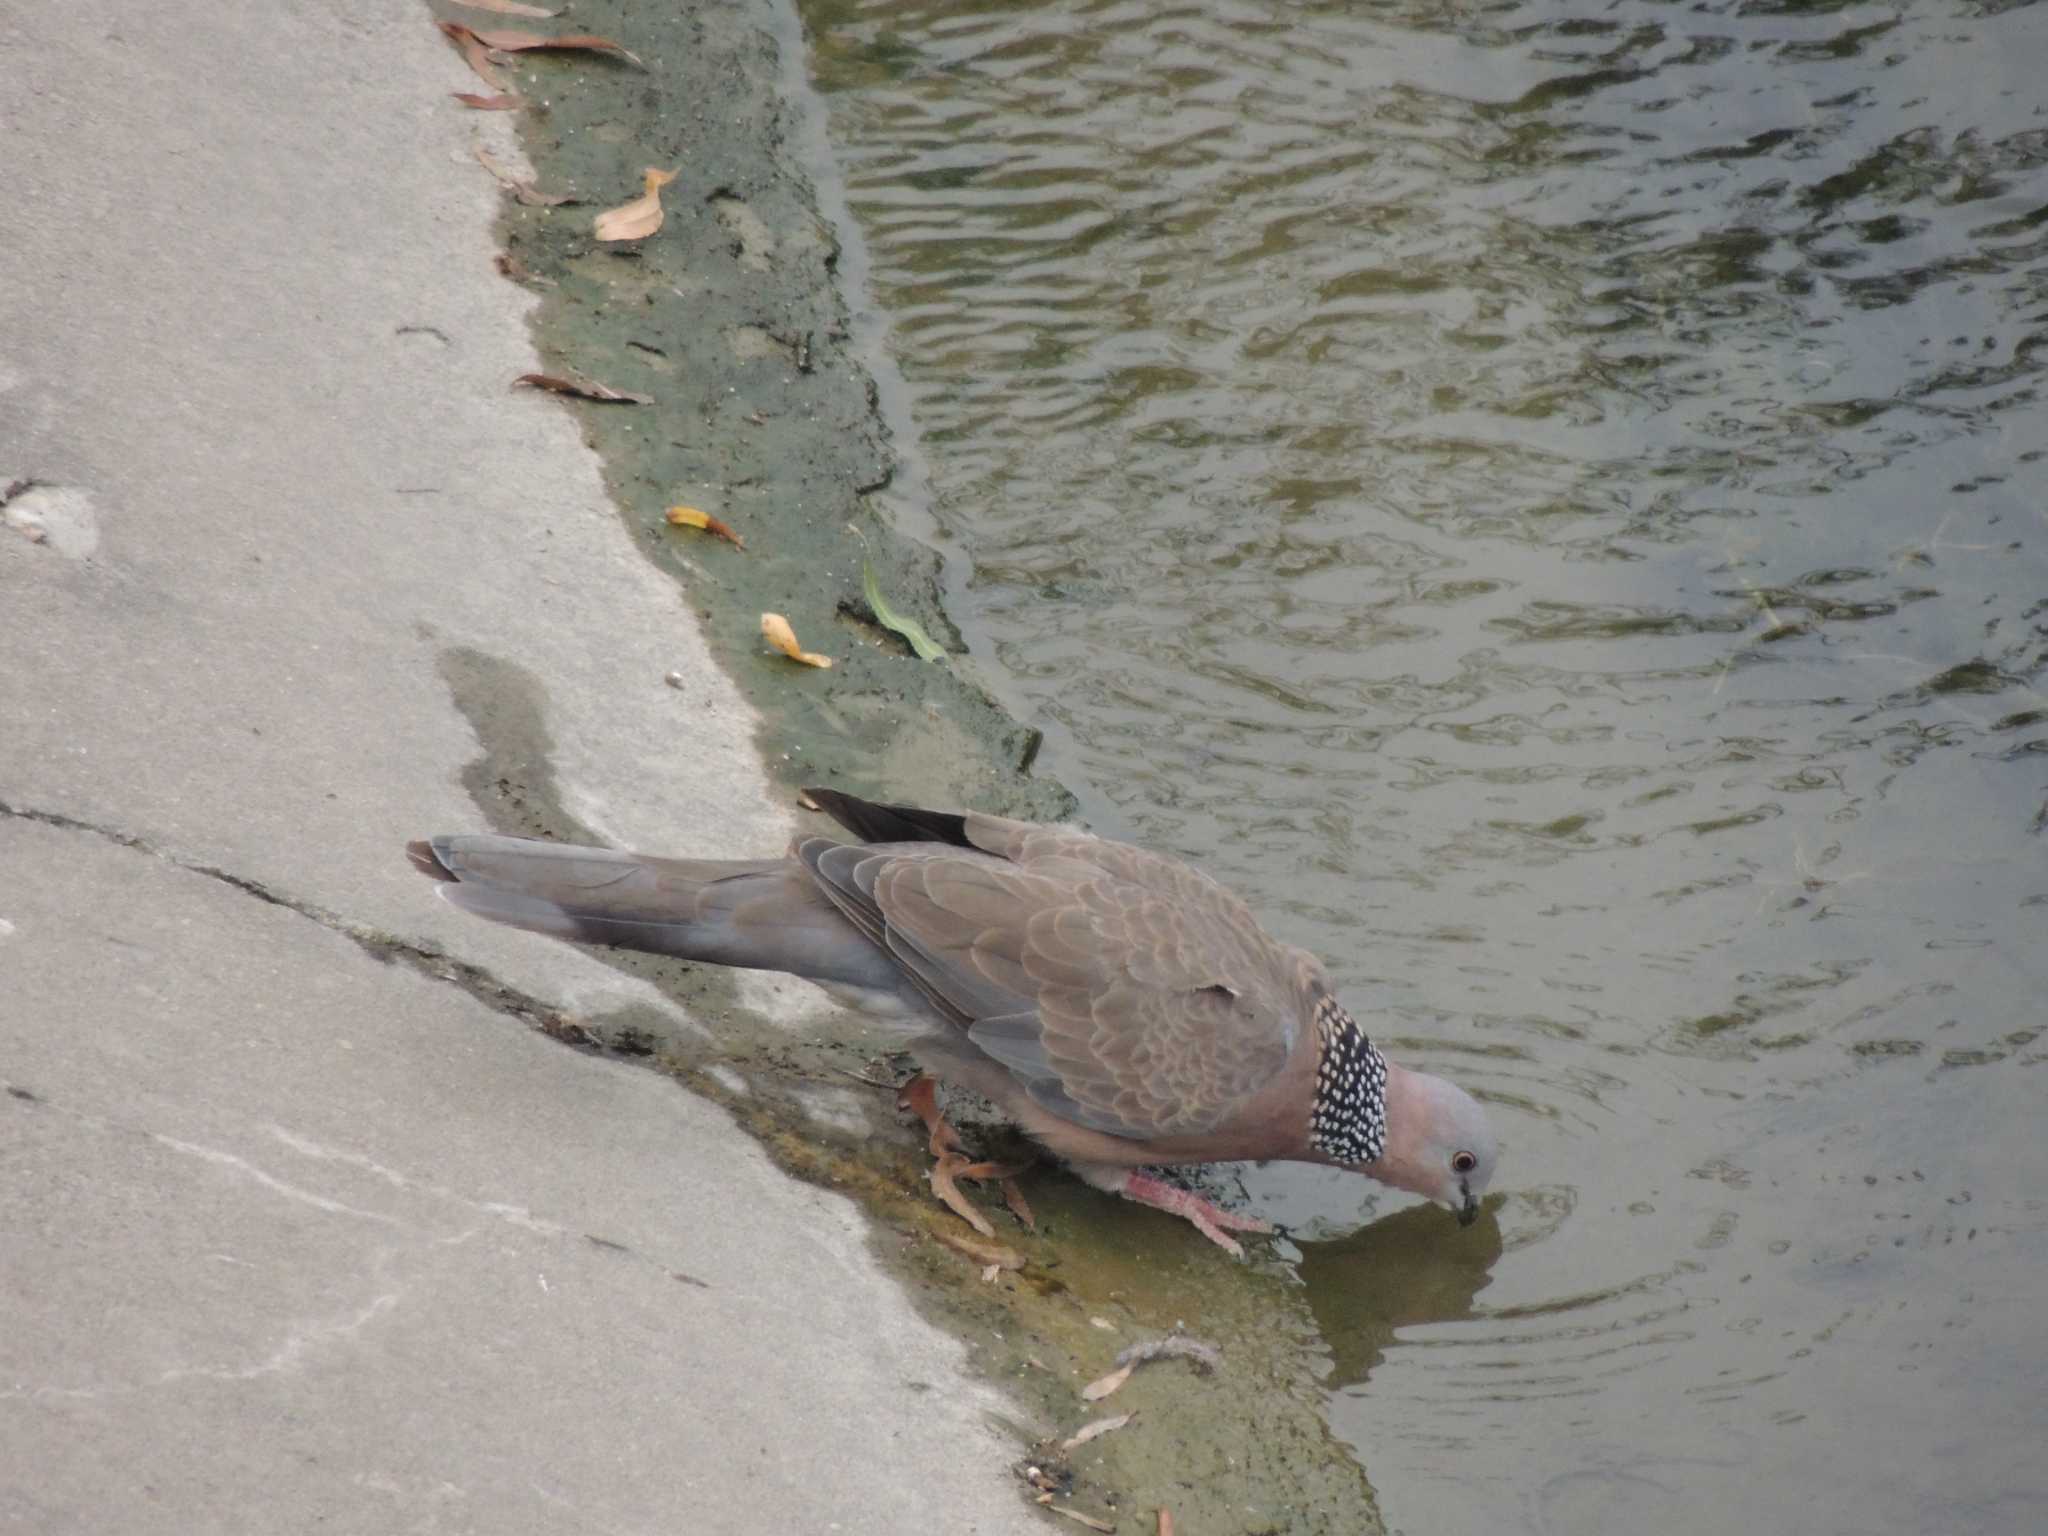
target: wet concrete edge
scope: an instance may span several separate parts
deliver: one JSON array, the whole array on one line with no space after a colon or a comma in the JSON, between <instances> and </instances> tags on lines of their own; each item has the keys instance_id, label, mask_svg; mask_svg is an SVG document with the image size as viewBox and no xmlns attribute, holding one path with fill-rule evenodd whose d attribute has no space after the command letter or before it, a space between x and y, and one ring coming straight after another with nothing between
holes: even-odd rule
<instances>
[{"instance_id":1,"label":"wet concrete edge","mask_svg":"<svg viewBox=\"0 0 2048 1536\"><path fill-rule=\"evenodd\" d=\"M936 553L894 532L876 505L902 467L841 288L842 242L859 238L824 217L813 178L823 104L805 99L798 18L773 0L661 18L614 0L579 5L573 28L619 38L644 66L585 54L523 55L505 72L529 103L519 118L539 194L576 202L506 200L499 230L505 274L541 296L533 332L550 369L653 398L651 405L570 402L638 548L679 585L678 622L688 609L762 720L757 737L768 774L790 790L817 781L891 798L1057 820L1073 813L1071 794L1030 772L1039 734L1002 713L939 605ZM681 1001L712 1038L682 1034L651 1011L598 1019L546 1014L539 1026L569 1044L639 1057L727 1106L789 1172L858 1198L876 1224L876 1246L926 1314L965 1339L980 1368L1034 1416L1014 1426L1022 1497L1051 1481L1058 1503L1109 1518L1167 1507L1188 1530L1372 1531L1381 1525L1366 1476L1326 1428L1318 1377L1328 1363L1292 1272L1270 1259L1237 1266L1180 1223L1106 1197L1051 1169L1025 1180L1040 1233L997 1228L1025 1265L984 1283L981 1265L949 1243L965 1231L927 1195L920 1137L896 1117L892 1094L853 1082L908 1070L886 1036L836 1014L795 1036L752 1012L728 971L608 952L602 958ZM449 651L442 675L485 748L464 782L494 828L532 835L587 839L555 789L541 687L495 658ZM1076 1395L1124 1345L1181 1324L1224 1344L1225 1370L1204 1381L1178 1362L1148 1368L1097 1408ZM618 245L595 240L593 215L638 194L644 167L675 171L656 236ZM864 561L889 599L947 644L947 660L925 664L876 622L862 595ZM784 613L804 646L834 658L830 671L797 666L763 645L758 615ZM1134 1424L1067 1456L1056 1443L1089 1418L1136 1411ZM745 548L667 521L673 505L693 505L732 526ZM962 1123L996 1155L1025 1151L1013 1134L965 1106ZM674 678L683 710L676 792L688 794L688 678Z\"/></svg>"}]
</instances>

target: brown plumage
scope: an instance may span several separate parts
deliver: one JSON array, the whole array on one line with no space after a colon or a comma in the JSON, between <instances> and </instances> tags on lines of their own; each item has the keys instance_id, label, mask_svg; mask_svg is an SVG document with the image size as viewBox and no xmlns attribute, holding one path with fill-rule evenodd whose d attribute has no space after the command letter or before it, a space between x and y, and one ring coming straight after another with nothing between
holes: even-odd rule
<instances>
[{"instance_id":1,"label":"brown plumage","mask_svg":"<svg viewBox=\"0 0 2048 1536\"><path fill-rule=\"evenodd\" d=\"M869 1012L914 1023L913 1051L936 1075L984 1094L1092 1182L1186 1215L1215 1240L1236 1248L1218 1227L1258 1227L1135 1171L1143 1166L1275 1157L1346 1165L1449 1203L1469 1220L1493 1167L1493 1140L1478 1106L1451 1085L1389 1065L1337 1005L1320 961L1267 935L1237 895L1182 862L1065 827L884 805L817 788L809 794L862 842L803 837L785 858L745 861L667 859L490 836L437 838L411 845L412 858L453 903L493 919L573 939L809 976Z\"/></svg>"}]
</instances>

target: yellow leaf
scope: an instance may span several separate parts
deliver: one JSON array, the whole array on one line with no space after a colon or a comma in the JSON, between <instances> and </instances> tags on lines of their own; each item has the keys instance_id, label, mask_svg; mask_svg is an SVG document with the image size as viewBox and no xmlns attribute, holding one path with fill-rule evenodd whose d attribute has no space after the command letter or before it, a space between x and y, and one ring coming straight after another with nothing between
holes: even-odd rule
<instances>
[{"instance_id":1,"label":"yellow leaf","mask_svg":"<svg viewBox=\"0 0 2048 1536\"><path fill-rule=\"evenodd\" d=\"M814 667L829 668L833 666L831 658L802 650L787 619L776 613L763 613L760 621L763 635L778 651L794 660Z\"/></svg>"},{"instance_id":2,"label":"yellow leaf","mask_svg":"<svg viewBox=\"0 0 2048 1536\"><path fill-rule=\"evenodd\" d=\"M668 509L666 514L667 520L671 525L692 527L706 531L733 544L741 549L745 548L744 540L728 525L721 520L695 508L679 505Z\"/></svg>"},{"instance_id":3,"label":"yellow leaf","mask_svg":"<svg viewBox=\"0 0 2048 1536\"><path fill-rule=\"evenodd\" d=\"M595 237L603 242L641 239L651 236L662 227L664 216L659 194L661 188L675 181L677 173L647 167L643 174L644 193L641 197L598 215L595 221Z\"/></svg>"}]
</instances>

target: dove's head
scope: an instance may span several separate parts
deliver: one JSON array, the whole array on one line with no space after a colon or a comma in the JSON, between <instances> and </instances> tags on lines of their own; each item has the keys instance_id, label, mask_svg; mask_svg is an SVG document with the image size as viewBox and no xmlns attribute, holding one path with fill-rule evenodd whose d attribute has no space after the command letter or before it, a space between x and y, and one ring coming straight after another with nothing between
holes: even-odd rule
<instances>
[{"instance_id":1,"label":"dove's head","mask_svg":"<svg viewBox=\"0 0 2048 1536\"><path fill-rule=\"evenodd\" d=\"M1495 1173L1498 1147L1485 1111L1469 1094L1446 1080L1387 1063L1387 1140L1382 1158L1364 1170L1381 1180L1447 1205L1466 1226L1478 1217L1481 1199Z\"/></svg>"},{"instance_id":2,"label":"dove's head","mask_svg":"<svg viewBox=\"0 0 2048 1536\"><path fill-rule=\"evenodd\" d=\"M1466 1226L1477 1218L1480 1199L1493 1178L1498 1149L1486 1114L1467 1092L1440 1078L1407 1070L1387 1060L1334 1000L1325 996L1315 1014L1319 1046L1308 1140L1313 1154L1447 1205Z\"/></svg>"}]
</instances>

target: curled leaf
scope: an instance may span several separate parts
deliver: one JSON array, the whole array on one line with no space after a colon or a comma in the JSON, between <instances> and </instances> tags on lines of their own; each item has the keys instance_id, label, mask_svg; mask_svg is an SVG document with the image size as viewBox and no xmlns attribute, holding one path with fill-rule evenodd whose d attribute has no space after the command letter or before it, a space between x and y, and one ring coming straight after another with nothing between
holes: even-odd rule
<instances>
[{"instance_id":1,"label":"curled leaf","mask_svg":"<svg viewBox=\"0 0 2048 1536\"><path fill-rule=\"evenodd\" d=\"M1108 1374L1090 1383L1082 1389L1081 1396L1088 1401L1097 1401L1112 1394L1126 1382L1136 1368L1136 1361L1122 1366Z\"/></svg>"},{"instance_id":2,"label":"curled leaf","mask_svg":"<svg viewBox=\"0 0 2048 1536\"><path fill-rule=\"evenodd\" d=\"M594 222L596 239L609 242L640 239L651 236L661 228L665 217L659 195L660 189L676 180L676 173L650 167L643 171L644 195L627 203L599 214Z\"/></svg>"},{"instance_id":3,"label":"curled leaf","mask_svg":"<svg viewBox=\"0 0 2048 1536\"><path fill-rule=\"evenodd\" d=\"M515 384L604 403L654 404L653 397L640 393L616 390L590 380L539 373L527 373L516 378Z\"/></svg>"},{"instance_id":4,"label":"curled leaf","mask_svg":"<svg viewBox=\"0 0 2048 1536\"><path fill-rule=\"evenodd\" d=\"M1060 1448L1062 1454L1067 1454L1101 1435L1123 1427L1131 1421L1135 1414L1127 1413L1111 1418L1097 1419L1084 1426L1073 1435L1062 1442Z\"/></svg>"},{"instance_id":5,"label":"curled leaf","mask_svg":"<svg viewBox=\"0 0 2048 1536\"><path fill-rule=\"evenodd\" d=\"M745 548L744 540L723 521L697 509L687 506L680 505L670 507L666 514L667 521L672 525L698 528L727 541L741 549Z\"/></svg>"},{"instance_id":6,"label":"curled leaf","mask_svg":"<svg viewBox=\"0 0 2048 1536\"><path fill-rule=\"evenodd\" d=\"M832 658L802 650L787 619L780 614L762 613L760 622L763 635L777 650L791 659L810 666L829 669L833 664Z\"/></svg>"},{"instance_id":7,"label":"curled leaf","mask_svg":"<svg viewBox=\"0 0 2048 1536\"><path fill-rule=\"evenodd\" d=\"M456 22L438 21L437 26L461 51L472 70L493 92L509 94L509 87L497 71L489 56L488 48L479 35L466 26Z\"/></svg>"},{"instance_id":8,"label":"curled leaf","mask_svg":"<svg viewBox=\"0 0 2048 1536\"><path fill-rule=\"evenodd\" d=\"M864 559L862 571L864 595L878 622L903 638L919 658L928 662L942 659L946 654L944 647L935 642L916 620L906 616L889 604L881 593L871 563Z\"/></svg>"},{"instance_id":9,"label":"curled leaf","mask_svg":"<svg viewBox=\"0 0 2048 1536\"><path fill-rule=\"evenodd\" d=\"M547 19L557 15L556 11L521 3L517 0L455 0L465 9L485 10L497 13L539 19Z\"/></svg>"},{"instance_id":10,"label":"curled leaf","mask_svg":"<svg viewBox=\"0 0 2048 1536\"><path fill-rule=\"evenodd\" d=\"M571 50L616 53L637 65L643 63L638 57L612 39L588 34L572 34L550 35L525 31L500 29L475 31L471 34L488 48L505 52L516 52L538 50Z\"/></svg>"},{"instance_id":11,"label":"curled leaf","mask_svg":"<svg viewBox=\"0 0 2048 1536\"><path fill-rule=\"evenodd\" d=\"M1106 1533L1113 1532L1116 1528L1113 1523L1071 1508L1055 1504L1049 1504L1051 1511L1082 1524L1093 1530Z\"/></svg>"},{"instance_id":12,"label":"curled leaf","mask_svg":"<svg viewBox=\"0 0 2048 1536\"><path fill-rule=\"evenodd\" d=\"M546 194L539 192L532 181L517 176L498 161L480 144L473 146L475 156L479 163L497 179L503 187L512 192L520 203L529 206L555 206L576 200L571 194ZM513 104L517 105L517 99L513 97Z\"/></svg>"}]
</instances>

